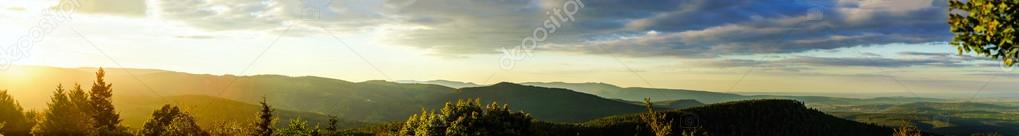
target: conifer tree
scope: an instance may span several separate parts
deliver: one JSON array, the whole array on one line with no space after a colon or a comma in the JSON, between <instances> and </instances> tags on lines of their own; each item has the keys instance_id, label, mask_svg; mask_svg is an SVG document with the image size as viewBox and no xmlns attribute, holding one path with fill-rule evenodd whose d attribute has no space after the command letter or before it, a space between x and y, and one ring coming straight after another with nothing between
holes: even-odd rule
<instances>
[{"instance_id":1,"label":"conifer tree","mask_svg":"<svg viewBox=\"0 0 1019 136\"><path fill-rule=\"evenodd\" d=\"M92 128L82 126L78 120L73 116L66 116L68 115L72 115L78 112L74 105L70 100L62 85L59 85L51 98L51 101L48 105L48 110L43 115L43 121L39 123L33 132L34 135L47 136L69 136L71 135L80 136L93 135L89 132Z\"/></svg>"},{"instance_id":2,"label":"conifer tree","mask_svg":"<svg viewBox=\"0 0 1019 136\"><path fill-rule=\"evenodd\" d=\"M0 127L0 135L29 135L32 127L30 121L26 118L25 113L23 109L18 102L11 97L6 90L0 90L0 124L3 124L3 127Z\"/></svg>"},{"instance_id":3,"label":"conifer tree","mask_svg":"<svg viewBox=\"0 0 1019 136\"><path fill-rule=\"evenodd\" d=\"M275 123L275 118L272 112L274 112L273 111L272 107L267 104L266 99L264 96L262 100L260 103L262 107L257 116L258 120L256 122L251 135L256 136L271 136L273 135L275 130L274 130L273 126Z\"/></svg>"},{"instance_id":4,"label":"conifer tree","mask_svg":"<svg viewBox=\"0 0 1019 136\"><path fill-rule=\"evenodd\" d=\"M121 130L119 125L120 121L119 114L115 110L112 104L112 84L105 82L104 78L105 74L104 70L101 67L96 74L96 80L93 85L90 94L89 100L92 106L91 107L94 112L93 116L95 123L95 127L99 135L107 136L114 135L124 135L125 131Z\"/></svg>"},{"instance_id":5,"label":"conifer tree","mask_svg":"<svg viewBox=\"0 0 1019 136\"><path fill-rule=\"evenodd\" d=\"M324 132L328 135L336 135L338 130L338 117L334 115L330 115L329 118L328 123L329 123L326 129L325 128L326 132Z\"/></svg>"},{"instance_id":6,"label":"conifer tree","mask_svg":"<svg viewBox=\"0 0 1019 136\"><path fill-rule=\"evenodd\" d=\"M73 120L77 121L75 124L77 128L92 128L96 125L93 116L94 110L92 110L92 104L89 100L89 94L82 89L80 84L75 84L75 87L67 93L67 96L73 106L72 112L65 115ZM95 129L86 129L85 131L91 134L95 134Z\"/></svg>"}]
</instances>

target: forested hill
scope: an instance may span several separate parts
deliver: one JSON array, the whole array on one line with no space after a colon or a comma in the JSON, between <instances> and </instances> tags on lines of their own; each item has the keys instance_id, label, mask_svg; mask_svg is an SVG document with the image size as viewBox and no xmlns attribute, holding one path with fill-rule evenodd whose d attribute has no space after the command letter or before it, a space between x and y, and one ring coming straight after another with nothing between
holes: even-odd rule
<instances>
[{"instance_id":1,"label":"forested hill","mask_svg":"<svg viewBox=\"0 0 1019 136\"><path fill-rule=\"evenodd\" d=\"M500 103L508 104L516 109L522 110L531 114L540 120L562 122L569 122L584 121L596 118L613 115L640 112L644 110L641 106L603 98L593 95L560 88L549 88L523 85L504 82L490 86L482 87L470 87L461 89L449 100L479 98L484 101L494 101Z\"/></svg>"},{"instance_id":2,"label":"forested hill","mask_svg":"<svg viewBox=\"0 0 1019 136\"><path fill-rule=\"evenodd\" d=\"M708 105L679 110L668 111L666 119L673 120L673 126L683 129L674 129L674 134L680 134L682 130L699 129L711 135L773 135L778 136L801 135L848 136L880 135L885 136L892 134L893 129L874 125L861 123L840 118L826 114L817 110L805 107L802 102L791 100L749 100ZM646 131L637 131L637 127L644 127L639 116L635 114L630 114L601 118L580 124L582 128L576 129L577 132L561 131L562 134L601 135L609 136L616 135L632 135L636 134L647 135Z\"/></svg>"},{"instance_id":3,"label":"forested hill","mask_svg":"<svg viewBox=\"0 0 1019 136\"><path fill-rule=\"evenodd\" d=\"M401 121L423 109L433 109L441 107L445 102L461 98L479 98L487 102L494 101L514 105L515 109L534 113L536 118L553 121L576 122L622 113L640 112L639 106L614 101L588 94L575 92L571 90L519 85L506 83L489 86L458 89L433 84L402 83L374 80L376 81L352 82L335 79L309 76L299 77L272 75L243 76L196 74L157 70L129 69L108 69L107 80L114 84L114 102L125 102L134 98L154 98L187 95L196 96L200 95L217 97L249 104L256 104L263 96L267 97L274 107L284 110L326 114L336 114L342 118L370 122L380 122ZM53 89L59 84L70 85L76 83L87 84L93 80L95 69L82 68L29 67L24 69L40 74L30 79L26 79L21 82L2 82L0 85L11 91L19 100L32 109L43 109ZM154 105L148 109L138 115L146 115L160 105Z\"/></svg>"}]
</instances>

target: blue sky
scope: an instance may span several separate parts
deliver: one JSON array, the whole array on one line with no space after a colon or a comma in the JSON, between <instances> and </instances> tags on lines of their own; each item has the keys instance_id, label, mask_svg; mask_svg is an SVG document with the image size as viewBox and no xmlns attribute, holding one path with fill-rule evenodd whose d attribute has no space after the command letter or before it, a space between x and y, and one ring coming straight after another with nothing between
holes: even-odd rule
<instances>
[{"instance_id":1,"label":"blue sky","mask_svg":"<svg viewBox=\"0 0 1019 136\"><path fill-rule=\"evenodd\" d=\"M30 56L21 58L5 56L4 61L16 65L39 65L65 67L122 67L162 69L195 73L245 75L276 74L297 76L312 75L355 81L376 80L428 80L441 79L485 83L504 81L522 82L535 81L602 82L631 86L749 92L804 92L857 93L918 92L922 94L970 94L987 84L984 91L1006 93L1017 85L1019 75L999 68L996 61L970 55L958 55L952 46L944 43L952 38L946 23L946 0L668 0L646 1L618 0L299 0L289 1L267 0L103 0L79 1L69 22L59 24L30 48L11 48L14 42L47 18L42 15L60 2L73 3L73 0L40 0L36 1L4 0L0 6L0 44L5 51L24 50ZM544 37L536 45L520 48L523 40Z\"/></svg>"}]
</instances>

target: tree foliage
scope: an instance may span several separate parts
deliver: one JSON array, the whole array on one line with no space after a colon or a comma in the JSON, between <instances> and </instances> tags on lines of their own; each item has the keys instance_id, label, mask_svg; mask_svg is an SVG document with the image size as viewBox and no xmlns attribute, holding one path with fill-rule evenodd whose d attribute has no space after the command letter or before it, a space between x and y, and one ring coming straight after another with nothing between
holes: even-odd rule
<instances>
[{"instance_id":1,"label":"tree foliage","mask_svg":"<svg viewBox=\"0 0 1019 136\"><path fill-rule=\"evenodd\" d=\"M0 90L0 124L4 124L0 128L0 135L29 135L33 124L26 116L24 110L17 101L10 96L6 90Z\"/></svg>"},{"instance_id":2,"label":"tree foliage","mask_svg":"<svg viewBox=\"0 0 1019 136\"><path fill-rule=\"evenodd\" d=\"M145 123L140 135L147 136L208 136L209 134L202 129L196 122L195 118L188 113L175 106L165 105L158 110L153 112L151 119Z\"/></svg>"},{"instance_id":3,"label":"tree foliage","mask_svg":"<svg viewBox=\"0 0 1019 136\"><path fill-rule=\"evenodd\" d=\"M251 134L245 125L246 123L242 123L230 122L222 121L220 122L214 123L214 124L207 128L206 129L206 130L210 135L215 136L246 136L250 134Z\"/></svg>"},{"instance_id":4,"label":"tree foliage","mask_svg":"<svg viewBox=\"0 0 1019 136\"><path fill-rule=\"evenodd\" d=\"M91 104L92 115L95 127L99 135L107 136L116 135L123 135L128 134L119 124L121 121L119 115L116 111L112 103L112 84L106 83L104 79L105 72L101 67L96 74L96 81L94 82L89 94L90 94L89 101Z\"/></svg>"},{"instance_id":5,"label":"tree foliage","mask_svg":"<svg viewBox=\"0 0 1019 136\"><path fill-rule=\"evenodd\" d=\"M423 111L418 115L412 115L405 123L398 133L402 135L427 136L499 136L522 135L532 135L531 126L533 119L529 114L521 112L512 112L507 105L499 105L494 102L486 106L482 107L479 99L472 100L458 100L455 104L447 102L440 112L427 112Z\"/></svg>"},{"instance_id":6,"label":"tree foliage","mask_svg":"<svg viewBox=\"0 0 1019 136\"><path fill-rule=\"evenodd\" d=\"M671 135L672 129L672 120L667 121L666 114L658 113L654 110L654 105L649 97L648 97L643 100L647 109L647 113L645 113L640 116L642 120L652 131L656 136L667 136Z\"/></svg>"},{"instance_id":7,"label":"tree foliage","mask_svg":"<svg viewBox=\"0 0 1019 136\"><path fill-rule=\"evenodd\" d=\"M948 12L950 13L948 22L951 27L951 31L955 36L950 43L958 48L959 54L971 52L996 59L1001 59L1005 65L1014 66L1019 59L1019 47L1015 45L1016 33L1016 20L1019 1L1011 0L949 0L950 9Z\"/></svg>"},{"instance_id":8,"label":"tree foliage","mask_svg":"<svg viewBox=\"0 0 1019 136\"><path fill-rule=\"evenodd\" d=\"M265 96L260 103L262 107L257 116L258 120L254 123L254 127L251 135L256 136L273 136L275 129L272 127L275 123L275 118L273 114L273 110L271 106L267 104Z\"/></svg>"},{"instance_id":9,"label":"tree foliage","mask_svg":"<svg viewBox=\"0 0 1019 136\"><path fill-rule=\"evenodd\" d=\"M83 118L79 116L74 116L86 112L76 107L79 107L70 100L67 93L62 85L58 85L51 98L51 100L48 105L48 110L43 115L43 119L33 131L33 134L43 136L53 136L76 135L84 136L85 135L94 135L92 125L90 124L86 124L84 120L88 120L91 118Z\"/></svg>"},{"instance_id":10,"label":"tree foliage","mask_svg":"<svg viewBox=\"0 0 1019 136\"><path fill-rule=\"evenodd\" d=\"M318 127L312 128L308 126L307 121L300 118L296 118L291 120L288 124L288 127L282 129L275 135L282 136L320 136L321 134Z\"/></svg>"}]
</instances>

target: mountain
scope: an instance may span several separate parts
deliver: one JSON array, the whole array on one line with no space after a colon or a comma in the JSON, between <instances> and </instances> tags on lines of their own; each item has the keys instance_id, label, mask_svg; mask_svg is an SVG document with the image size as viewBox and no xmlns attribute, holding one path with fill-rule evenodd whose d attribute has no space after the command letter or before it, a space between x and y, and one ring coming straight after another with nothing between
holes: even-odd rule
<instances>
[{"instance_id":1,"label":"mountain","mask_svg":"<svg viewBox=\"0 0 1019 136\"><path fill-rule=\"evenodd\" d=\"M199 126L207 127L222 123L235 123L240 124L249 123L254 120L256 113L261 109L260 105L251 104L209 96L189 95L184 96L176 96L166 97L162 99L156 98L121 99L121 101L115 101L115 105L122 118L125 125L136 128L140 128L151 116L152 112L156 110L161 106L165 104L171 104L180 107L198 119ZM327 125L329 117L325 114L284 110L276 110L275 113L281 123L277 123L277 127L284 127L289 120L299 118L306 120L311 124L319 124L323 126ZM345 128L353 128L363 126L366 124L355 121L340 119L338 126Z\"/></svg>"},{"instance_id":2,"label":"mountain","mask_svg":"<svg viewBox=\"0 0 1019 136\"><path fill-rule=\"evenodd\" d=\"M706 105L696 100L670 100L668 101L663 101L653 102L655 105L672 109L681 109L699 106Z\"/></svg>"},{"instance_id":3,"label":"mountain","mask_svg":"<svg viewBox=\"0 0 1019 136\"><path fill-rule=\"evenodd\" d=\"M944 135L968 135L976 133L998 133L1002 135L1019 135L1019 122L1014 121L1019 117L1016 113L1019 107L1014 107L1003 105L983 103L965 102L913 102L915 103L893 104L878 104L856 105L836 106L817 108L826 112L839 117L868 123L872 123L885 126L901 126L906 124L916 126L926 132Z\"/></svg>"},{"instance_id":4,"label":"mountain","mask_svg":"<svg viewBox=\"0 0 1019 136\"><path fill-rule=\"evenodd\" d=\"M783 136L806 135L843 136L886 136L892 134L893 129L876 125L861 123L832 116L816 110L808 108L801 102L792 100L749 100L706 105L684 109L663 111L666 115L666 120L672 120L673 134L679 135L681 131L697 129L709 135L770 135ZM539 121L532 124L533 135L540 136L560 136L565 135L588 136L617 136L632 135L647 136L651 135L637 113L631 113L605 117L579 123L552 123ZM401 123L393 123L370 126L362 128L347 130L353 133L368 135L391 134L400 129Z\"/></svg>"},{"instance_id":5,"label":"mountain","mask_svg":"<svg viewBox=\"0 0 1019 136\"><path fill-rule=\"evenodd\" d=\"M696 100L667 100L665 101L658 101L652 102L657 110L660 109L668 110L673 109L680 109L693 107L705 105L705 104L700 102ZM644 102L640 101L631 101L619 99L613 99L613 100L631 104L644 106L645 104Z\"/></svg>"},{"instance_id":6,"label":"mountain","mask_svg":"<svg viewBox=\"0 0 1019 136\"><path fill-rule=\"evenodd\" d=\"M645 97L651 97L652 101L676 100L681 99L688 99L708 103L714 103L752 99L748 97L736 94L722 93L704 91L673 89L650 88L636 87L626 87L626 88L604 83L575 83L553 82L528 82L521 84L545 87L560 88L564 88L608 98L622 99L629 101L643 101Z\"/></svg>"},{"instance_id":7,"label":"mountain","mask_svg":"<svg viewBox=\"0 0 1019 136\"><path fill-rule=\"evenodd\" d=\"M400 80L398 81L394 81L398 83L415 84L426 84L439 85L454 88L476 87L479 87L484 85L481 85L469 82L452 81L446 80L435 80L425 81L405 80Z\"/></svg>"},{"instance_id":8,"label":"mountain","mask_svg":"<svg viewBox=\"0 0 1019 136\"><path fill-rule=\"evenodd\" d=\"M596 118L613 115L620 114L640 112L644 110L641 106L602 98L597 96L565 89L539 87L503 82L491 86L481 87L472 87L460 89L450 100L479 98L485 101L494 101L505 104L511 105L514 109L518 109L532 114L536 119L549 121L562 122L571 122L584 121Z\"/></svg>"},{"instance_id":9,"label":"mountain","mask_svg":"<svg viewBox=\"0 0 1019 136\"><path fill-rule=\"evenodd\" d=\"M113 84L114 102L126 102L133 98L172 99L171 96L190 95L211 96L244 103L255 104L265 96L277 109L324 114L334 114L343 118L369 122L385 122L405 120L409 116L422 110L440 108L445 102L460 98L480 98L484 101L494 101L516 105L517 110L533 111L536 118L556 121L577 122L602 116L639 111L639 106L617 102L592 95L569 90L517 85L506 83L482 87L471 87L460 89L431 84L399 83L378 80L359 82L352 82L335 79L309 76L295 77L276 75L266 75L244 76L196 74L157 70L135 69L117 69L107 68L106 80ZM36 75L22 78L16 82L0 82L0 87L11 90L12 94L29 109L43 110L49 96L57 85L62 83L66 86L76 83L84 84L86 89L94 79L95 68L64 68L44 67L26 68L20 67L12 70L25 70ZM211 105L197 105L196 109L202 109ZM592 108L584 109L573 109L577 106ZM149 105L156 109L160 105Z\"/></svg>"},{"instance_id":10,"label":"mountain","mask_svg":"<svg viewBox=\"0 0 1019 136\"><path fill-rule=\"evenodd\" d=\"M674 134L679 134L680 131L698 128L710 135L825 135L838 136L843 135L847 136L868 135L891 135L893 129L884 127L856 122L829 115L817 110L807 108L802 102L791 100L749 100L707 105L684 109L665 111L667 120L673 120ZM637 127L645 127L638 114L629 114L602 118L579 124L581 127L571 130L570 129L554 131L563 135L632 135L636 134L648 135L647 130L637 131Z\"/></svg>"}]
</instances>

